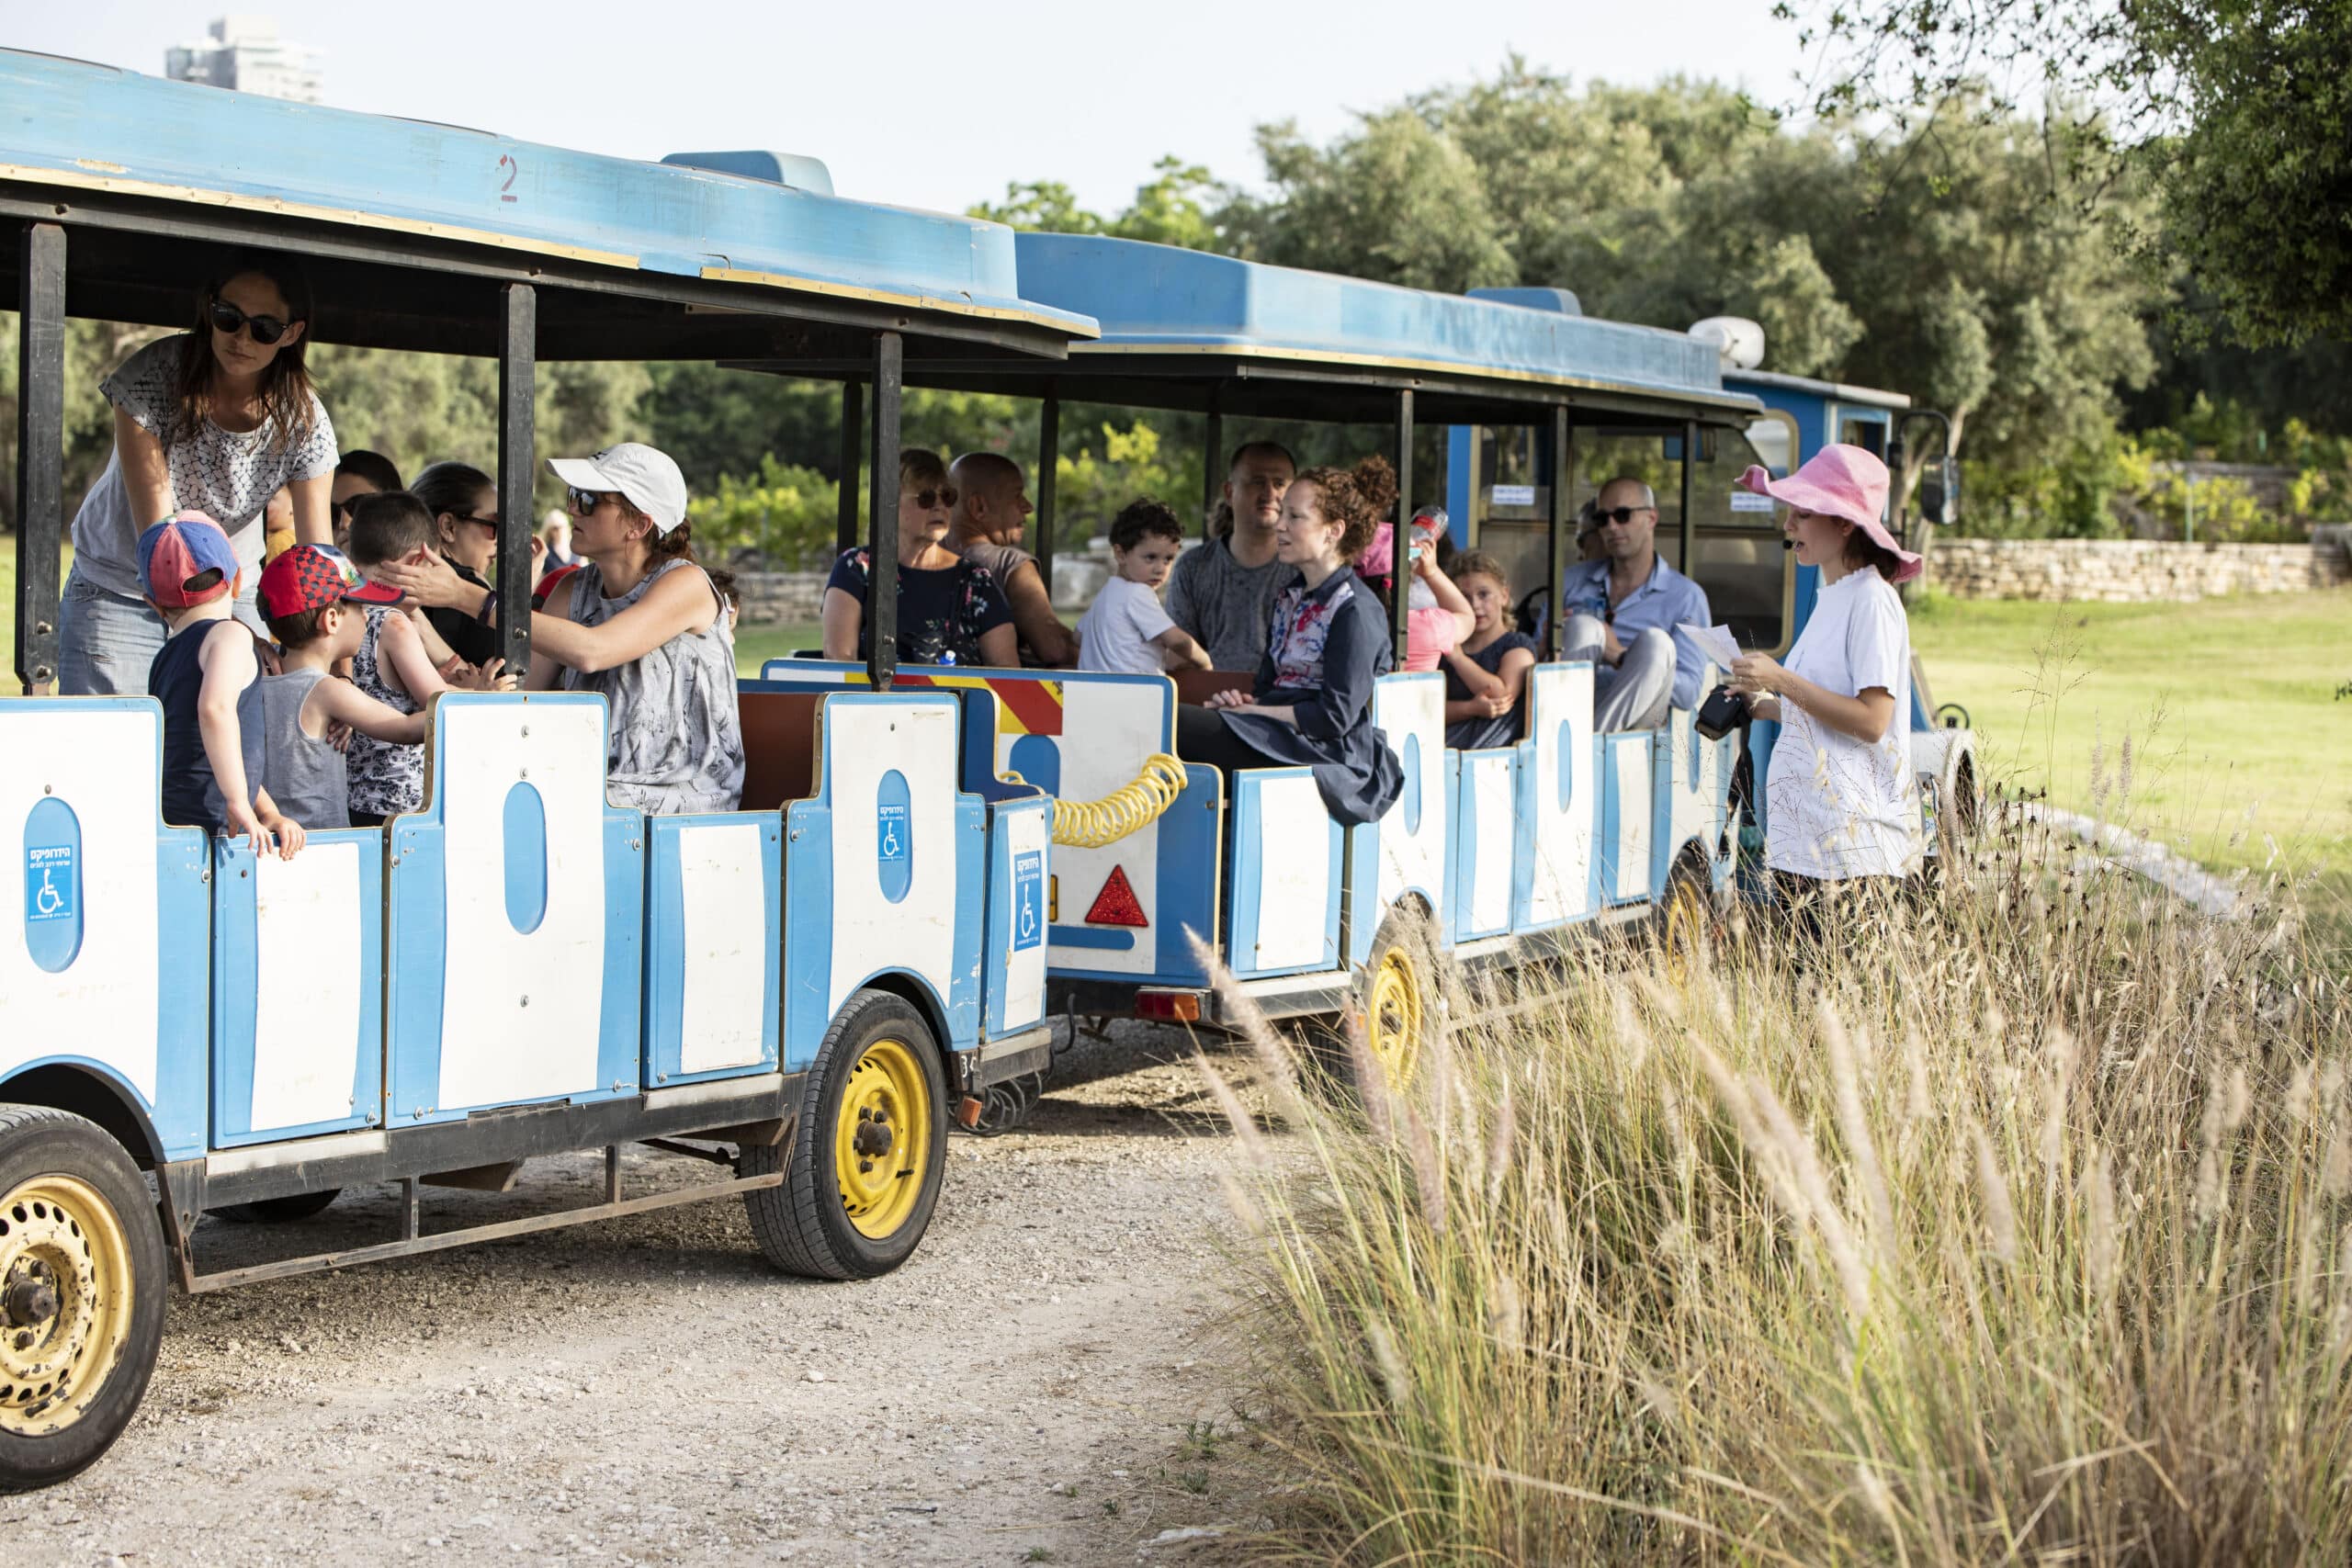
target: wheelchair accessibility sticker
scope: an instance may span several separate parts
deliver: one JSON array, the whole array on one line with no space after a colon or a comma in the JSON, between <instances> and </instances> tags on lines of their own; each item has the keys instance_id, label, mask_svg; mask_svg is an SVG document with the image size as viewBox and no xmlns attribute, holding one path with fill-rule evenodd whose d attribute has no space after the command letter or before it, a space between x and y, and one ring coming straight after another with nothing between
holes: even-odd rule
<instances>
[{"instance_id":1,"label":"wheelchair accessibility sticker","mask_svg":"<svg viewBox=\"0 0 2352 1568\"><path fill-rule=\"evenodd\" d=\"M1046 919L1043 855L1037 852L1018 852L1013 859L1012 900L1013 948L1016 952L1038 946L1044 942Z\"/></svg>"},{"instance_id":2,"label":"wheelchair accessibility sticker","mask_svg":"<svg viewBox=\"0 0 2352 1568\"><path fill-rule=\"evenodd\" d=\"M36 846L27 848L25 918L28 922L74 919L76 903L76 877L74 851L72 845Z\"/></svg>"},{"instance_id":3,"label":"wheelchair accessibility sticker","mask_svg":"<svg viewBox=\"0 0 2352 1568\"><path fill-rule=\"evenodd\" d=\"M908 806L886 802L877 809L877 856L883 863L902 862L908 858Z\"/></svg>"}]
</instances>

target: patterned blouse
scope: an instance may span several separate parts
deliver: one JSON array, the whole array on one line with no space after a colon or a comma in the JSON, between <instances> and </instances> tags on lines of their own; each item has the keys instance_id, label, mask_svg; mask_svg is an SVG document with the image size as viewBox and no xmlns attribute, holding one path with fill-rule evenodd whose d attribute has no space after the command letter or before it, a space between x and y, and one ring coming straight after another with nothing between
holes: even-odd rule
<instances>
[{"instance_id":1,"label":"patterned blouse","mask_svg":"<svg viewBox=\"0 0 2352 1568\"><path fill-rule=\"evenodd\" d=\"M932 570L897 568L897 656L900 664L938 664L943 653L952 652L958 665L982 664L979 637L994 627L1012 623L1009 602L992 571L967 559L949 569ZM827 586L851 593L863 605L870 605L871 553L859 546L844 552L835 561ZM871 614L861 619L858 657L868 657Z\"/></svg>"}]
</instances>

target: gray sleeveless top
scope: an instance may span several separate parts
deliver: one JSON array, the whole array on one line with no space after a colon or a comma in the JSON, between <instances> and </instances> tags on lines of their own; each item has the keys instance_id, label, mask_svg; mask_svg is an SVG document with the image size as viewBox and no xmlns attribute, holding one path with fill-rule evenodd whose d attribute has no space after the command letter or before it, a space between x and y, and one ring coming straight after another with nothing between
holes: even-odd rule
<instances>
[{"instance_id":1,"label":"gray sleeveless top","mask_svg":"<svg viewBox=\"0 0 2352 1568\"><path fill-rule=\"evenodd\" d=\"M603 625L634 604L666 573L684 569L701 578L712 598L713 620L701 629L683 633L631 663L593 673L564 670L564 689L604 693L609 705L607 796L611 803L659 814L733 811L739 805L745 768L733 649L725 634L716 596L699 565L674 558L657 567L628 594L605 598L600 569L590 561L573 578L571 617L581 626Z\"/></svg>"},{"instance_id":2,"label":"gray sleeveless top","mask_svg":"<svg viewBox=\"0 0 2352 1568\"><path fill-rule=\"evenodd\" d=\"M300 669L260 679L265 750L264 782L280 813L294 822L311 831L341 829L350 826L345 757L324 739L309 737L300 727L300 714L306 699L322 681L333 678L321 670Z\"/></svg>"}]
</instances>

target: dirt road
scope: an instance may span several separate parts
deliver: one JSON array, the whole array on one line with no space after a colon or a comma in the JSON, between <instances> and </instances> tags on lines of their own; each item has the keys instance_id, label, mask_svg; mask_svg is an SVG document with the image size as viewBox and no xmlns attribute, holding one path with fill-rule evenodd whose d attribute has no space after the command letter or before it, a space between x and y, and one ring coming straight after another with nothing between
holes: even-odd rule
<instances>
[{"instance_id":1,"label":"dirt road","mask_svg":"<svg viewBox=\"0 0 2352 1568\"><path fill-rule=\"evenodd\" d=\"M1248 1507L1211 1475L1238 1418L1212 1363L1214 1233L1225 1217L1215 1173L1226 1133L1199 1093L1181 1034L1139 1032L1073 1054L1026 1132L990 1141L954 1138L944 1196L922 1251L895 1276L859 1285L817 1284L778 1277L757 1256L740 1202L722 1201L410 1261L175 1301L144 1412L108 1459L72 1484L0 1502L13 1561L247 1564L401 1560L633 1562L1125 1562L1225 1557L1215 1537L1150 1545L1165 1530L1249 1524ZM199 1240L209 1268L390 1235L394 1206L389 1190L350 1194L319 1219L266 1233L209 1222ZM584 1202L601 1162L545 1161L514 1194L432 1193L425 1224L529 1212L569 1187ZM709 1179L709 1166L650 1152L628 1163L630 1191Z\"/></svg>"}]
</instances>

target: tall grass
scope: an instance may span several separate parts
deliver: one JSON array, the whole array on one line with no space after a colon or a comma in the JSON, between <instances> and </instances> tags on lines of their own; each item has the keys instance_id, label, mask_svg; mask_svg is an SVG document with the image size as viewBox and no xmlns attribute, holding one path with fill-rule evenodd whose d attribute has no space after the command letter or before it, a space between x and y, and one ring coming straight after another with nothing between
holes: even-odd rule
<instances>
[{"instance_id":1,"label":"tall grass","mask_svg":"<svg viewBox=\"0 0 2352 1568\"><path fill-rule=\"evenodd\" d=\"M1303 1092L1288 1045L1256 1029L1259 1070L1293 1139L1265 1140L1213 1068L1212 1089L1244 1131L1232 1183L1251 1372L1298 1483L1273 1549L1346 1562L1645 1561L1890 1563L2343 1562L2352 1546L2352 1032L2341 987L2306 970L2291 910L2215 923L2007 823L1971 874L1910 900L1865 901L1835 914L1818 942L1734 915L1712 951L1676 964L1633 942L1573 954L1540 998L1507 1010L1450 981L1450 1016L1406 1094L1360 1069L1344 1101Z\"/></svg>"}]
</instances>

